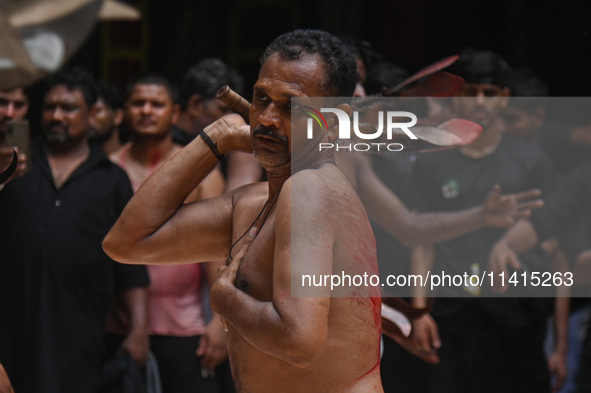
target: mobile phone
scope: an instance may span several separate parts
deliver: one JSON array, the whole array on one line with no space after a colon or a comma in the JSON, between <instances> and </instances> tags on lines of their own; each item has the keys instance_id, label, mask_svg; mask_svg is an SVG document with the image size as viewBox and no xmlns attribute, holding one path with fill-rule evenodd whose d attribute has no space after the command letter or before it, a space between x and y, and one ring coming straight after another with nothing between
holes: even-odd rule
<instances>
[{"instance_id":1,"label":"mobile phone","mask_svg":"<svg viewBox=\"0 0 591 393\"><path fill-rule=\"evenodd\" d=\"M6 146L18 146L20 153L24 153L26 156L26 168L25 173L29 172L32 168L32 164L30 142L30 133L29 122L26 120L11 120L6 122L5 141L4 140Z\"/></svg>"}]
</instances>

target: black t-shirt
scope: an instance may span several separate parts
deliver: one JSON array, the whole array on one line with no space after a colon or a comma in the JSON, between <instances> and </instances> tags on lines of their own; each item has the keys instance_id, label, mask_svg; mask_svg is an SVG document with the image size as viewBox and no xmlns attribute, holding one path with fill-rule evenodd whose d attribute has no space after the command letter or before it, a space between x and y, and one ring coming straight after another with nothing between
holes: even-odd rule
<instances>
[{"instance_id":1,"label":"black t-shirt","mask_svg":"<svg viewBox=\"0 0 591 393\"><path fill-rule=\"evenodd\" d=\"M572 264L579 252L591 248L591 162L586 162L574 171L561 182L555 193L547 197L543 208L533 212L530 219L541 241L553 236L559 236L561 244L565 243L565 248L569 255L569 260ZM589 296L591 286L573 287L573 296ZM569 242L561 240L569 234L573 237ZM572 228L581 228L573 234Z\"/></svg>"},{"instance_id":2,"label":"black t-shirt","mask_svg":"<svg viewBox=\"0 0 591 393\"><path fill-rule=\"evenodd\" d=\"M171 129L173 140L174 142L182 146L185 146L189 144L194 138L194 136L188 133L184 130L176 125L172 125Z\"/></svg>"},{"instance_id":3,"label":"black t-shirt","mask_svg":"<svg viewBox=\"0 0 591 393\"><path fill-rule=\"evenodd\" d=\"M465 156L457 149L420 155L415 165L413 173L414 205L420 212L433 211L459 211L481 205L495 184L499 184L504 194L513 193L538 188L546 195L553 191L556 183L555 171L549 159L542 150L531 144L504 133L500 144L493 153L480 159L473 159ZM435 272L442 272L452 275L468 273L480 275L487 269L490 249L506 230L502 228L486 227L437 245ZM548 267L543 254L538 251L523 256L527 267L535 271ZM452 296L480 295L480 288L465 288L445 285L439 293Z\"/></svg>"},{"instance_id":4,"label":"black t-shirt","mask_svg":"<svg viewBox=\"0 0 591 393\"><path fill-rule=\"evenodd\" d=\"M567 175L582 164L591 158L591 149L587 146L573 146L570 141L571 136L574 130L572 126L546 121L540 127L537 132L537 144L541 146L551 159L556 169L563 175Z\"/></svg>"},{"instance_id":5,"label":"black t-shirt","mask_svg":"<svg viewBox=\"0 0 591 393\"><path fill-rule=\"evenodd\" d=\"M587 227L591 229L591 162L587 162L582 165L561 182L560 187L553 194L546 198L545 207L532 213L531 221L535 228L540 239L545 239L557 234L569 225L582 219Z\"/></svg>"},{"instance_id":6,"label":"black t-shirt","mask_svg":"<svg viewBox=\"0 0 591 393\"><path fill-rule=\"evenodd\" d=\"M92 145L89 158L77 168L60 189L56 189L43 146L39 140L33 144L33 167L32 172L7 184L0 194L0 248L2 255L0 263L0 361L4 364L16 391L55 392L91 392L97 380L102 352L102 340L107 310L115 291L149 285L145 267L122 265L111 260L102 250L102 241L132 195L132 190L126 174L118 167L110 162L99 147Z\"/></svg>"}]
</instances>

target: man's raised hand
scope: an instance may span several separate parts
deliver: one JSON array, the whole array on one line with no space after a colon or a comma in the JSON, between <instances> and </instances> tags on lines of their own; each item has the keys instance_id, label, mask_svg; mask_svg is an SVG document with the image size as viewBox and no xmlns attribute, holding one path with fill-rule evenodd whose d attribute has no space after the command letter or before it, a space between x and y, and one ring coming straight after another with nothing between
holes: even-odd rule
<instances>
[{"instance_id":1,"label":"man's raised hand","mask_svg":"<svg viewBox=\"0 0 591 393\"><path fill-rule=\"evenodd\" d=\"M495 185L493 189L489 194L485 202L485 221L490 226L504 228L511 225L520 219L529 217L533 209L541 208L544 202L539 198L541 191L537 189L533 189L518 193L505 195L501 195L501 186Z\"/></svg>"}]
</instances>

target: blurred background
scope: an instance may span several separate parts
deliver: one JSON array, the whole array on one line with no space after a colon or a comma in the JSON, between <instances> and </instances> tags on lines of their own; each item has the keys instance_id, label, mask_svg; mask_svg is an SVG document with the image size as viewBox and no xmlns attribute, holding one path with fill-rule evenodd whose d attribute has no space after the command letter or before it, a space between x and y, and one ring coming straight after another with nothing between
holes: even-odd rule
<instances>
[{"instance_id":1,"label":"blurred background","mask_svg":"<svg viewBox=\"0 0 591 393\"><path fill-rule=\"evenodd\" d=\"M97 76L124 88L131 78L143 72L158 72L178 83L189 67L204 57L219 57L242 73L245 79L245 95L248 99L259 68L259 59L265 47L279 34L298 28L320 28L337 35L344 35L368 41L379 52L411 73L441 58L458 53L466 47L494 51L505 57L513 67L524 66L535 70L548 85L551 96L591 96L591 37L591 1L574 0L544 2L528 0L469 1L461 0L354 0L300 1L282 0L123 0L141 11L142 19L135 21L101 21L96 24L89 36L68 63L85 67ZM579 116L565 113L564 117Z\"/></svg>"},{"instance_id":2,"label":"blurred background","mask_svg":"<svg viewBox=\"0 0 591 393\"><path fill-rule=\"evenodd\" d=\"M97 75L120 85L126 85L128 77L142 70L156 71L178 80L190 66L205 57L220 57L243 73L247 81L246 86L252 85L259 67L258 60L264 49L278 34L298 28L320 28L337 35L346 35L369 41L381 54L412 72L436 60L456 53L469 46L479 49L496 51L507 59L512 66L527 66L537 71L550 86L551 96L587 96L591 91L591 36L591 2L582 0L553 1L547 2L524 0L470 1L458 0L329 0L325 1L221 0L126 0L142 12L141 21L100 22L71 62L85 66Z\"/></svg>"}]
</instances>

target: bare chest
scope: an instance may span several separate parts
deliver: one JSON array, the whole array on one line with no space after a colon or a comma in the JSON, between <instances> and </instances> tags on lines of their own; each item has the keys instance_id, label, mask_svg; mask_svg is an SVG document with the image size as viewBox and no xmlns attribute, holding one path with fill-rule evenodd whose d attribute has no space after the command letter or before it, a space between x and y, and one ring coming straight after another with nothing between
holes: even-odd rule
<instances>
[{"instance_id":1,"label":"bare chest","mask_svg":"<svg viewBox=\"0 0 591 393\"><path fill-rule=\"evenodd\" d=\"M275 251L275 218L273 213L266 220L241 262L237 275L236 286L246 293L261 301L271 301L273 290L273 263ZM236 254L242 245L242 241L239 241L232 251L232 255ZM241 233L236 236L234 237L241 237Z\"/></svg>"}]
</instances>

